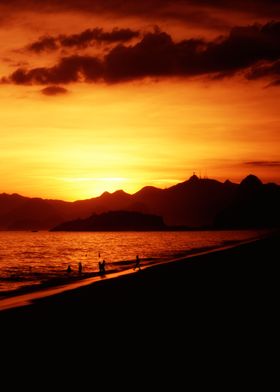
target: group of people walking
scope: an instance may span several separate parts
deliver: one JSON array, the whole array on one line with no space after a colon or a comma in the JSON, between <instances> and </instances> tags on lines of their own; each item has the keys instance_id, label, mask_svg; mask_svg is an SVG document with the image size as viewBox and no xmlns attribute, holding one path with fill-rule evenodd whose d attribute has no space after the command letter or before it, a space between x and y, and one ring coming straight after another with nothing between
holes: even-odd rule
<instances>
[{"instance_id":1,"label":"group of people walking","mask_svg":"<svg viewBox=\"0 0 280 392\"><path fill-rule=\"evenodd\" d=\"M99 270L100 275L104 275L106 271L106 262L103 258L103 261L100 261L98 262ZM135 270L136 269L141 270L140 264L140 260L138 255L136 255L135 265L133 269ZM83 268L83 266L81 262L79 262L78 265L78 270L79 274L82 274ZM72 271L71 265L69 264L67 268L67 273L71 273ZM99 259L100 257L100 252L99 254Z\"/></svg>"},{"instance_id":2,"label":"group of people walking","mask_svg":"<svg viewBox=\"0 0 280 392\"><path fill-rule=\"evenodd\" d=\"M101 274L105 274L106 270L105 271L106 262L104 259L101 263L101 261L98 262L99 268L99 273ZM83 270L83 266L81 262L79 262L78 265L78 270L79 274L81 274ZM70 264L69 264L66 271L70 274L72 272L72 268Z\"/></svg>"},{"instance_id":3,"label":"group of people walking","mask_svg":"<svg viewBox=\"0 0 280 392\"><path fill-rule=\"evenodd\" d=\"M83 267L81 262L79 262L78 265L78 271L80 275L82 272ZM72 272L72 269L70 263L67 268L67 272L70 273Z\"/></svg>"}]
</instances>

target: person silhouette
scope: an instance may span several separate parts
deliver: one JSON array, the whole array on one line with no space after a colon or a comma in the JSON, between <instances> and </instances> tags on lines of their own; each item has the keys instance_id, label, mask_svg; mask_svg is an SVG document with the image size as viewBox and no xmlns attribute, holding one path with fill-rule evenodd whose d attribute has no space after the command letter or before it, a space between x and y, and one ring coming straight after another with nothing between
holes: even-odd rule
<instances>
[{"instance_id":1,"label":"person silhouette","mask_svg":"<svg viewBox=\"0 0 280 392\"><path fill-rule=\"evenodd\" d=\"M99 270L100 274L104 274L105 272L105 266L106 262L105 260L101 261L103 262L99 261Z\"/></svg>"},{"instance_id":2,"label":"person silhouette","mask_svg":"<svg viewBox=\"0 0 280 392\"><path fill-rule=\"evenodd\" d=\"M78 263L78 269L80 275L82 273L82 269L83 267L81 262Z\"/></svg>"},{"instance_id":3,"label":"person silhouette","mask_svg":"<svg viewBox=\"0 0 280 392\"><path fill-rule=\"evenodd\" d=\"M67 273L71 273L72 271L72 267L71 269L70 263L67 268Z\"/></svg>"},{"instance_id":4,"label":"person silhouette","mask_svg":"<svg viewBox=\"0 0 280 392\"><path fill-rule=\"evenodd\" d=\"M137 267L139 271L140 270L141 270L140 264L140 260L138 255L136 255L136 259L134 269L134 271Z\"/></svg>"}]
</instances>

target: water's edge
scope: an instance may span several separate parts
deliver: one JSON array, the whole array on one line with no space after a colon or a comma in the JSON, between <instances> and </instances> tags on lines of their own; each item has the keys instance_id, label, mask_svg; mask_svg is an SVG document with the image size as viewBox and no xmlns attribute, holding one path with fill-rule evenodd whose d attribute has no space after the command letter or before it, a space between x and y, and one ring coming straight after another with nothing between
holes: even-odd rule
<instances>
[{"instance_id":1,"label":"water's edge","mask_svg":"<svg viewBox=\"0 0 280 392\"><path fill-rule=\"evenodd\" d=\"M131 268L125 270L113 273L109 273L104 276L97 275L90 277L81 278L71 282L65 282L58 285L54 284L47 287L39 287L31 289L27 292L16 293L5 298L0 298L0 311L30 305L35 300L51 296L62 293L66 291L74 290L84 286L90 285L100 281L118 278L118 277L132 274L140 272ZM262 238L257 238L241 241L237 241L234 243L209 249L205 249L182 256L166 260L162 260L152 265L142 266L142 270L153 268L157 268L164 264L182 261L184 260L189 261L195 257L231 249L244 244L253 243Z\"/></svg>"}]
</instances>

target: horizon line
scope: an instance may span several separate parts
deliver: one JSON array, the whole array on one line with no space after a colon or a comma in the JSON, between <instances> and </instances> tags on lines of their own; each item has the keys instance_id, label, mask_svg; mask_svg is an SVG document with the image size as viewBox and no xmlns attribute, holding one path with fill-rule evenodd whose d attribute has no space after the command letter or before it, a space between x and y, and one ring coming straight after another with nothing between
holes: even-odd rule
<instances>
[{"instance_id":1,"label":"horizon line","mask_svg":"<svg viewBox=\"0 0 280 392\"><path fill-rule=\"evenodd\" d=\"M212 178L205 176L197 175L194 171L193 174L187 179L165 188L162 188L151 185L146 185L134 193L127 192L122 189L117 189L112 192L106 191L106 190L99 195L88 198L83 199L69 200L54 198L34 196L26 196L22 194L15 192L11 193L3 192L0 193L0 196L6 195L9 196L19 196L24 198L33 199L47 200L54 201L60 201L68 203L73 203L75 202L89 200L102 197L105 194L112 195L118 192L122 192L128 195L132 196L136 194L142 190L146 188L153 188L161 190L165 190L177 185L190 181L194 176L199 180L205 180L214 181L218 182L222 184L229 182L236 185L240 185L248 176L253 176L259 179L263 185L272 184L276 184L274 185L280 186L279 182L263 182L256 174L250 173L240 180L240 182L236 182L232 181L228 178L223 181Z\"/></svg>"}]
</instances>

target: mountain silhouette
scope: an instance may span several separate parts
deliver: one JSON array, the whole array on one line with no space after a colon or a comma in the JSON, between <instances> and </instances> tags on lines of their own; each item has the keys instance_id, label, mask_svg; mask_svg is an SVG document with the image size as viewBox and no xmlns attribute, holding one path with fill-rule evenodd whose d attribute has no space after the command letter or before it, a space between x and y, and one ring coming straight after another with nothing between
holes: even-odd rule
<instances>
[{"instance_id":1,"label":"mountain silhouette","mask_svg":"<svg viewBox=\"0 0 280 392\"><path fill-rule=\"evenodd\" d=\"M121 211L110 211L110 212L99 214L92 214L89 218L70 221L65 222L51 229L51 231L135 231L158 230L164 230L166 227L161 217L154 215L137 212Z\"/></svg>"},{"instance_id":2,"label":"mountain silhouette","mask_svg":"<svg viewBox=\"0 0 280 392\"><path fill-rule=\"evenodd\" d=\"M105 192L99 197L71 202L66 201L24 197L16 194L9 195L0 193L0 230L17 230L50 229L63 222L80 219L85 219L95 214L101 214L111 211L117 211L138 212L161 216L167 226L186 226L196 228L213 226L217 228L244 227L262 227L279 225L280 207L279 198L280 186L272 183L264 184L254 175L249 175L239 184L228 181L222 182L212 179L201 179L194 175L187 180L165 189L147 186L132 195L120 190L113 193Z\"/></svg>"},{"instance_id":3,"label":"mountain silhouette","mask_svg":"<svg viewBox=\"0 0 280 392\"><path fill-rule=\"evenodd\" d=\"M274 227L279 227L280 223L280 187L274 184L263 184L255 175L249 175L241 182L237 190L231 203L217 215L214 224L217 228L251 228Z\"/></svg>"}]
</instances>

